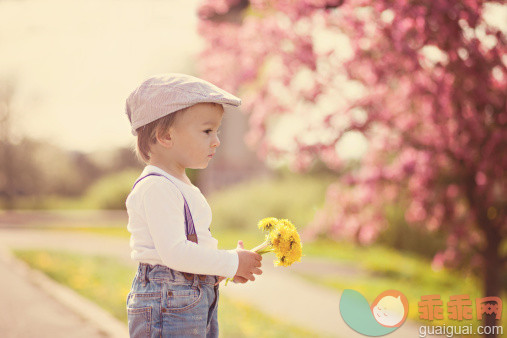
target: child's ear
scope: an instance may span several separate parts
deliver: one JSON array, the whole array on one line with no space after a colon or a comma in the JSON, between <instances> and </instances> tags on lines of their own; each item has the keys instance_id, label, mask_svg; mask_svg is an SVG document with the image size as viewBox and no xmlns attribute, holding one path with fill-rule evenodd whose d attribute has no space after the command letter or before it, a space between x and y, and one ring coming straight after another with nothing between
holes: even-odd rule
<instances>
[{"instance_id":1,"label":"child's ear","mask_svg":"<svg viewBox=\"0 0 507 338\"><path fill-rule=\"evenodd\" d=\"M167 130L163 130L159 129L156 132L156 138L157 142L163 146L163 147L168 148L172 147L173 143L171 132L173 131L171 129Z\"/></svg>"}]
</instances>

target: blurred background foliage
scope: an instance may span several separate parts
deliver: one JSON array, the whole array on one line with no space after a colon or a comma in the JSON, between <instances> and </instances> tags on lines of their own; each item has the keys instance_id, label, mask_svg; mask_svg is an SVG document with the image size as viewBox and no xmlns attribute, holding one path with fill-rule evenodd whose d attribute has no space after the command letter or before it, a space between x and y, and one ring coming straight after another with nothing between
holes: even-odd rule
<instances>
[{"instance_id":1,"label":"blurred background foliage","mask_svg":"<svg viewBox=\"0 0 507 338\"><path fill-rule=\"evenodd\" d=\"M244 229L256 223L267 215L290 219L296 224L303 226L307 224L312 220L317 209L322 208L327 187L334 177L328 174L318 175L299 175L290 173L286 171L275 172L273 177L268 177L258 180L244 182L227 189L211 195L209 202L212 208L214 223L228 229Z\"/></svg>"},{"instance_id":2,"label":"blurred background foliage","mask_svg":"<svg viewBox=\"0 0 507 338\"><path fill-rule=\"evenodd\" d=\"M67 151L53 144L24 137L20 142L6 144L0 144L0 148L4 149L9 148L11 154L7 157L4 152L1 160L0 181L0 209L31 209L86 208L119 209L123 208L121 198L125 198L129 190L129 184L125 185L137 176L142 168L130 148L122 148L105 152L86 153L75 151ZM10 171L16 174L11 176Z\"/></svg>"},{"instance_id":3,"label":"blurred background foliage","mask_svg":"<svg viewBox=\"0 0 507 338\"><path fill-rule=\"evenodd\" d=\"M114 210L125 209L125 200L129 193L133 183L144 167L135 157L133 150L129 148L121 148L105 152L86 153L66 151L54 145L25 138L11 146L15 155L11 160L11 164L16 173L16 180L0 179L0 207L5 210L9 205L11 209L40 210L56 210L60 209L75 210L91 209ZM216 230L238 233L251 230L259 220L267 215L291 219L300 229L304 229L313 219L316 213L324 204L327 188L340 174L331 172L316 164L313 170L305 174L296 174L283 167L276 169L262 178L250 180L210 193L208 200L213 212L213 223ZM445 246L444 238L439 234L408 226L404 218L405 205L391 205L384 211L390 226L382 231L376 243L409 252L413 252L429 258ZM190 170L189 175L194 182L199 182L199 171ZM13 191L11 196L5 195L8 190ZM353 170L354 166L350 165L346 170Z\"/></svg>"}]
</instances>

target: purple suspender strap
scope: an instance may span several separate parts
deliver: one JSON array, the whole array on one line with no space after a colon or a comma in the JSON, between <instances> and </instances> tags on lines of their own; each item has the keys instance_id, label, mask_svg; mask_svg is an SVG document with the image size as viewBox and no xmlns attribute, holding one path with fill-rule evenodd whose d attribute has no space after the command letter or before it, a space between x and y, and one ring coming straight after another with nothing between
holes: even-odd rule
<instances>
[{"instance_id":1,"label":"purple suspender strap","mask_svg":"<svg viewBox=\"0 0 507 338\"><path fill-rule=\"evenodd\" d=\"M183 194L176 184L171 180L165 176L161 174L157 173L150 173L138 179L133 185L132 190L134 189L137 184L142 180L149 176L158 176L163 177L175 185L177 189L181 192L184 202L185 227L187 239L197 244L198 243L197 236L192 216L187 202Z\"/></svg>"}]
</instances>

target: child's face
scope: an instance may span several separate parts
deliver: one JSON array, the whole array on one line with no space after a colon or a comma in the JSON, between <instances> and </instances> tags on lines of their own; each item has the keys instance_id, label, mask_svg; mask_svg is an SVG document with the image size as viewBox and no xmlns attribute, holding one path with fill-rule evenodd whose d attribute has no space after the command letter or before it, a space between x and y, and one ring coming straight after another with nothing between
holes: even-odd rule
<instances>
[{"instance_id":1,"label":"child's face","mask_svg":"<svg viewBox=\"0 0 507 338\"><path fill-rule=\"evenodd\" d=\"M206 168L209 162L215 153L217 148L220 144L218 136L218 129L221 124L223 113L223 106L209 103L200 103L191 107L182 114L178 116L169 130L172 142L171 151L174 159L181 166L185 168L200 169Z\"/></svg>"}]
</instances>

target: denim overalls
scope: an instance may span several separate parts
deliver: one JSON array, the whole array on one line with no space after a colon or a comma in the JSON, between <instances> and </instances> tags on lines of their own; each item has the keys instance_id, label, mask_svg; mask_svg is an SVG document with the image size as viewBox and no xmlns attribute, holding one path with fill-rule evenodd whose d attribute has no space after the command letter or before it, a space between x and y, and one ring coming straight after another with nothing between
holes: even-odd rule
<instances>
[{"instance_id":1,"label":"denim overalls","mask_svg":"<svg viewBox=\"0 0 507 338\"><path fill-rule=\"evenodd\" d=\"M216 276L206 275L199 275L181 272L162 265L151 265L141 262L133 281L132 287L127 299L128 326L131 337L218 337L217 309L219 294ZM187 202L183 196L184 202L185 219L187 239L197 243L197 238L191 214ZM167 177L157 173L150 173L135 182L134 187L141 180L149 176L161 176L171 181Z\"/></svg>"}]
</instances>

